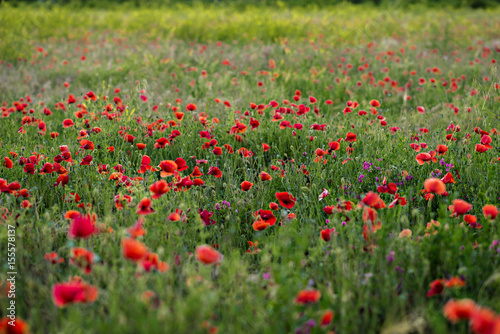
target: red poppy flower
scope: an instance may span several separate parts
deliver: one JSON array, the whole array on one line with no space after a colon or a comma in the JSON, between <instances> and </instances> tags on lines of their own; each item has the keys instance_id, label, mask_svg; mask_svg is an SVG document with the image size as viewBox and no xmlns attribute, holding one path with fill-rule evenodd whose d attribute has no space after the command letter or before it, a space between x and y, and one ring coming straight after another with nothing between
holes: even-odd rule
<instances>
[{"instance_id":1,"label":"red poppy flower","mask_svg":"<svg viewBox=\"0 0 500 334\"><path fill-rule=\"evenodd\" d=\"M51 164L47 162L43 165L41 170L39 174L41 175L48 174L52 174L54 170L52 164Z\"/></svg>"},{"instance_id":2,"label":"red poppy flower","mask_svg":"<svg viewBox=\"0 0 500 334\"><path fill-rule=\"evenodd\" d=\"M490 149L494 148L489 144L492 142L492 138L488 135L483 135L481 138L481 144L485 146L486 148Z\"/></svg>"},{"instance_id":3,"label":"red poppy flower","mask_svg":"<svg viewBox=\"0 0 500 334\"><path fill-rule=\"evenodd\" d=\"M80 216L82 214L78 211L74 210L70 210L65 213L65 219L69 219L72 220Z\"/></svg>"},{"instance_id":4,"label":"red poppy flower","mask_svg":"<svg viewBox=\"0 0 500 334\"><path fill-rule=\"evenodd\" d=\"M197 178L193 180L194 185L197 186L202 186L205 182L202 180L198 178Z\"/></svg>"},{"instance_id":5,"label":"red poppy flower","mask_svg":"<svg viewBox=\"0 0 500 334\"><path fill-rule=\"evenodd\" d=\"M168 220L175 222L180 220L181 218L180 214L177 212L173 212L175 213L171 213L168 217Z\"/></svg>"},{"instance_id":6,"label":"red poppy flower","mask_svg":"<svg viewBox=\"0 0 500 334\"><path fill-rule=\"evenodd\" d=\"M485 205L482 210L485 217L486 218L492 220L494 220L497 216L499 212L496 206L491 204L489 205Z\"/></svg>"},{"instance_id":7,"label":"red poppy flower","mask_svg":"<svg viewBox=\"0 0 500 334\"><path fill-rule=\"evenodd\" d=\"M477 307L476 303L473 300L469 299L456 300L452 299L447 302L443 308L443 312L445 316L450 322L455 323L461 320L469 320L476 311Z\"/></svg>"},{"instance_id":8,"label":"red poppy flower","mask_svg":"<svg viewBox=\"0 0 500 334\"><path fill-rule=\"evenodd\" d=\"M97 232L95 225L91 218L87 216L83 216L79 215L79 216L73 219L70 224L68 235L69 239L83 238L87 238L91 236Z\"/></svg>"},{"instance_id":9,"label":"red poppy flower","mask_svg":"<svg viewBox=\"0 0 500 334\"><path fill-rule=\"evenodd\" d=\"M475 151L481 153L483 153L487 151L488 149L489 148L484 145L480 144L476 144L475 147Z\"/></svg>"},{"instance_id":10,"label":"red poppy flower","mask_svg":"<svg viewBox=\"0 0 500 334\"><path fill-rule=\"evenodd\" d=\"M127 228L127 232L130 236L132 238L137 238L146 234L146 230L143 228L144 218L142 217L140 217L132 226Z\"/></svg>"},{"instance_id":11,"label":"red poppy flower","mask_svg":"<svg viewBox=\"0 0 500 334\"><path fill-rule=\"evenodd\" d=\"M88 140L83 139L80 143L81 146L79 147L85 150L94 150L94 146L93 142L92 142Z\"/></svg>"},{"instance_id":12,"label":"red poppy flower","mask_svg":"<svg viewBox=\"0 0 500 334\"><path fill-rule=\"evenodd\" d=\"M167 138L163 137L158 139L157 138L155 145L154 144L155 149L164 148L169 142L169 140Z\"/></svg>"},{"instance_id":13,"label":"red poppy flower","mask_svg":"<svg viewBox=\"0 0 500 334\"><path fill-rule=\"evenodd\" d=\"M25 164L23 171L32 175L34 175L35 171L35 165L32 163L29 163Z\"/></svg>"},{"instance_id":14,"label":"red poppy flower","mask_svg":"<svg viewBox=\"0 0 500 334\"><path fill-rule=\"evenodd\" d=\"M184 113L182 112L175 112L175 117L180 121L182 121L184 116Z\"/></svg>"},{"instance_id":15,"label":"red poppy flower","mask_svg":"<svg viewBox=\"0 0 500 334\"><path fill-rule=\"evenodd\" d=\"M166 181L162 180L160 180L154 183L150 186L150 191L154 194L150 197L153 199L158 199L163 195L169 192L170 190Z\"/></svg>"},{"instance_id":16,"label":"red poppy flower","mask_svg":"<svg viewBox=\"0 0 500 334\"><path fill-rule=\"evenodd\" d=\"M320 325L323 326L321 327L328 326L332 321L334 316L334 312L330 310L326 310L321 319Z\"/></svg>"},{"instance_id":17,"label":"red poppy flower","mask_svg":"<svg viewBox=\"0 0 500 334\"><path fill-rule=\"evenodd\" d=\"M28 324L17 316L16 317L13 321L10 317L5 317L0 320L0 333L5 334L29 334L30 332Z\"/></svg>"},{"instance_id":18,"label":"red poppy flower","mask_svg":"<svg viewBox=\"0 0 500 334\"><path fill-rule=\"evenodd\" d=\"M271 210L265 210L259 209L261 210L256 211L254 215L257 217L260 216L260 220L261 220L269 224L269 226L273 226L276 222L277 219L276 218L274 215Z\"/></svg>"},{"instance_id":19,"label":"red poppy flower","mask_svg":"<svg viewBox=\"0 0 500 334\"><path fill-rule=\"evenodd\" d=\"M154 253L150 252L146 255L145 259L140 262L141 267L143 268L145 272L149 272L154 269L158 271L159 272L164 272L168 270L170 266L166 263L162 261L160 261L158 255Z\"/></svg>"},{"instance_id":20,"label":"red poppy flower","mask_svg":"<svg viewBox=\"0 0 500 334\"><path fill-rule=\"evenodd\" d=\"M454 216L458 216L463 215L472 209L472 205L465 201L460 199L455 199L457 200L453 200L452 205L449 206L449 210L452 211Z\"/></svg>"},{"instance_id":21,"label":"red poppy flower","mask_svg":"<svg viewBox=\"0 0 500 334\"><path fill-rule=\"evenodd\" d=\"M203 175L204 175L200 170L198 166L194 166L196 167L194 168L192 173L190 175L193 177L199 177Z\"/></svg>"},{"instance_id":22,"label":"red poppy flower","mask_svg":"<svg viewBox=\"0 0 500 334\"><path fill-rule=\"evenodd\" d=\"M271 175L263 171L259 174L261 180L263 181L267 181L272 180L272 179Z\"/></svg>"},{"instance_id":23,"label":"red poppy flower","mask_svg":"<svg viewBox=\"0 0 500 334\"><path fill-rule=\"evenodd\" d=\"M62 174L57 178L55 183L54 184L55 187L59 185L62 185L64 188L69 181L69 174L65 173L67 174Z\"/></svg>"},{"instance_id":24,"label":"red poppy flower","mask_svg":"<svg viewBox=\"0 0 500 334\"><path fill-rule=\"evenodd\" d=\"M151 208L151 199L147 198L143 198L138 204L137 209L137 214L142 215L147 215L154 214L156 211Z\"/></svg>"},{"instance_id":25,"label":"red poppy flower","mask_svg":"<svg viewBox=\"0 0 500 334\"><path fill-rule=\"evenodd\" d=\"M439 179L435 178L429 178L431 179L427 179L424 183L424 188L429 192L440 194L444 193L446 190L445 182Z\"/></svg>"},{"instance_id":26,"label":"red poppy flower","mask_svg":"<svg viewBox=\"0 0 500 334\"><path fill-rule=\"evenodd\" d=\"M356 134L352 133L353 132L348 132L346 136L345 140L351 142L356 142L356 136L357 138Z\"/></svg>"},{"instance_id":27,"label":"red poppy flower","mask_svg":"<svg viewBox=\"0 0 500 334\"><path fill-rule=\"evenodd\" d=\"M328 142L329 148L331 151L335 151L340 149L340 143L336 141L332 142Z\"/></svg>"},{"instance_id":28,"label":"red poppy flower","mask_svg":"<svg viewBox=\"0 0 500 334\"><path fill-rule=\"evenodd\" d=\"M174 161L170 160L163 160L165 161L161 161L159 166L162 171L161 174L162 177L173 175L176 170L177 170L178 166Z\"/></svg>"},{"instance_id":29,"label":"red poppy flower","mask_svg":"<svg viewBox=\"0 0 500 334\"><path fill-rule=\"evenodd\" d=\"M189 111L193 111L197 109L197 106L195 104L191 103L190 103L186 106L186 110Z\"/></svg>"},{"instance_id":30,"label":"red poppy flower","mask_svg":"<svg viewBox=\"0 0 500 334\"><path fill-rule=\"evenodd\" d=\"M130 134L126 134L124 137L124 140L129 143L133 143L135 139L135 137L134 136Z\"/></svg>"},{"instance_id":31,"label":"red poppy flower","mask_svg":"<svg viewBox=\"0 0 500 334\"><path fill-rule=\"evenodd\" d=\"M91 252L84 248L71 248L70 265L74 265L78 267L83 270L86 274L90 274L92 269L92 264L94 261L94 253Z\"/></svg>"},{"instance_id":32,"label":"red poppy flower","mask_svg":"<svg viewBox=\"0 0 500 334\"><path fill-rule=\"evenodd\" d=\"M448 147L445 145L438 145L438 146L436 150L436 151L438 154L439 155L445 155L448 150Z\"/></svg>"},{"instance_id":33,"label":"red poppy flower","mask_svg":"<svg viewBox=\"0 0 500 334\"><path fill-rule=\"evenodd\" d=\"M272 210L279 210L279 207L277 203L272 202L269 204L269 208Z\"/></svg>"},{"instance_id":34,"label":"red poppy flower","mask_svg":"<svg viewBox=\"0 0 500 334\"><path fill-rule=\"evenodd\" d=\"M59 257L57 253L53 252L49 253L46 253L44 257L45 257L45 260L52 264L58 264L64 262L64 259L60 258Z\"/></svg>"},{"instance_id":35,"label":"red poppy flower","mask_svg":"<svg viewBox=\"0 0 500 334\"><path fill-rule=\"evenodd\" d=\"M208 171L207 173L208 175L212 175L218 178L220 178L222 177L222 173L218 167L211 166Z\"/></svg>"},{"instance_id":36,"label":"red poppy flower","mask_svg":"<svg viewBox=\"0 0 500 334\"><path fill-rule=\"evenodd\" d=\"M260 122L258 120L251 117L250 120L251 130L253 130L260 126Z\"/></svg>"},{"instance_id":37,"label":"red poppy flower","mask_svg":"<svg viewBox=\"0 0 500 334\"><path fill-rule=\"evenodd\" d=\"M427 293L426 295L428 298L433 296L436 295L442 294L444 290L444 286L443 284L445 280L443 279L437 279L430 283L430 289Z\"/></svg>"},{"instance_id":38,"label":"red poppy flower","mask_svg":"<svg viewBox=\"0 0 500 334\"><path fill-rule=\"evenodd\" d=\"M215 220L211 219L213 212L209 212L207 209L203 210L199 209L199 214L201 219L205 225L206 226L213 225L217 222Z\"/></svg>"},{"instance_id":39,"label":"red poppy flower","mask_svg":"<svg viewBox=\"0 0 500 334\"><path fill-rule=\"evenodd\" d=\"M421 149L420 145L419 145L416 143L412 143L411 142L410 147L416 151L414 152L419 152Z\"/></svg>"},{"instance_id":40,"label":"red poppy flower","mask_svg":"<svg viewBox=\"0 0 500 334\"><path fill-rule=\"evenodd\" d=\"M239 154L246 158L250 156L253 156L253 152L251 151L250 151L244 147L243 147L238 150L238 154Z\"/></svg>"},{"instance_id":41,"label":"red poppy flower","mask_svg":"<svg viewBox=\"0 0 500 334\"><path fill-rule=\"evenodd\" d=\"M396 184L392 183L386 184L387 182L385 177L383 180L383 184L377 188L377 191L380 193L385 193L394 194L397 192L397 188Z\"/></svg>"},{"instance_id":42,"label":"red poppy flower","mask_svg":"<svg viewBox=\"0 0 500 334\"><path fill-rule=\"evenodd\" d=\"M236 121L234 126L230 128L230 134L244 133L247 129L247 126L244 124L240 122Z\"/></svg>"},{"instance_id":43,"label":"red poppy flower","mask_svg":"<svg viewBox=\"0 0 500 334\"><path fill-rule=\"evenodd\" d=\"M74 124L74 122L70 119L65 119L63 122L63 127L66 128L72 127Z\"/></svg>"},{"instance_id":44,"label":"red poppy flower","mask_svg":"<svg viewBox=\"0 0 500 334\"><path fill-rule=\"evenodd\" d=\"M212 152L214 152L212 153L219 156L222 155L222 151L221 147L217 147L217 145Z\"/></svg>"},{"instance_id":45,"label":"red poppy flower","mask_svg":"<svg viewBox=\"0 0 500 334\"><path fill-rule=\"evenodd\" d=\"M333 206L327 206L323 208L323 210L326 214L330 215L334 213L336 209L336 207L332 205Z\"/></svg>"},{"instance_id":46,"label":"red poppy flower","mask_svg":"<svg viewBox=\"0 0 500 334\"><path fill-rule=\"evenodd\" d=\"M143 174L147 171L157 171L150 165L151 161L151 158L147 155L143 155L143 156L141 159L141 165L138 171L137 172L141 174Z\"/></svg>"},{"instance_id":47,"label":"red poppy flower","mask_svg":"<svg viewBox=\"0 0 500 334\"><path fill-rule=\"evenodd\" d=\"M294 206L296 202L296 198L295 198L290 194L287 192L279 192L281 193L276 193L276 197L279 201L281 205L282 206L288 209L292 209Z\"/></svg>"},{"instance_id":48,"label":"red poppy flower","mask_svg":"<svg viewBox=\"0 0 500 334\"><path fill-rule=\"evenodd\" d=\"M385 208L386 206L385 202L380 198L378 194L370 191L365 196L362 201L365 204L375 209Z\"/></svg>"},{"instance_id":49,"label":"red poppy flower","mask_svg":"<svg viewBox=\"0 0 500 334\"><path fill-rule=\"evenodd\" d=\"M146 144L142 143L137 143L136 146L138 149L139 150L144 150L146 146Z\"/></svg>"},{"instance_id":50,"label":"red poppy flower","mask_svg":"<svg viewBox=\"0 0 500 334\"><path fill-rule=\"evenodd\" d=\"M320 300L321 295L320 291L316 290L301 290L296 297L295 302L297 304L301 304L303 305L316 303Z\"/></svg>"},{"instance_id":51,"label":"red poppy flower","mask_svg":"<svg viewBox=\"0 0 500 334\"><path fill-rule=\"evenodd\" d=\"M4 157L4 159L3 166L4 166L9 169L13 168L13 163L11 159L7 157Z\"/></svg>"},{"instance_id":52,"label":"red poppy flower","mask_svg":"<svg viewBox=\"0 0 500 334\"><path fill-rule=\"evenodd\" d=\"M466 285L465 281L460 278L461 277L454 277L450 278L450 279L445 281L445 287L449 288L462 287Z\"/></svg>"},{"instance_id":53,"label":"red poppy flower","mask_svg":"<svg viewBox=\"0 0 500 334\"><path fill-rule=\"evenodd\" d=\"M96 101L97 100L97 96L91 91L90 91L85 95L93 101Z\"/></svg>"},{"instance_id":54,"label":"red poppy flower","mask_svg":"<svg viewBox=\"0 0 500 334\"><path fill-rule=\"evenodd\" d=\"M82 165L90 165L93 159L91 155L88 155L83 158L81 163L79 164Z\"/></svg>"},{"instance_id":55,"label":"red poppy flower","mask_svg":"<svg viewBox=\"0 0 500 334\"><path fill-rule=\"evenodd\" d=\"M498 333L500 326L499 321L499 317L491 309L478 307L472 314L469 322L470 326L471 332L475 334L487 334L494 333L494 334Z\"/></svg>"},{"instance_id":56,"label":"red poppy flower","mask_svg":"<svg viewBox=\"0 0 500 334\"><path fill-rule=\"evenodd\" d=\"M122 239L122 253L125 258L134 262L137 262L141 260L146 256L148 252L148 248L141 242L131 238Z\"/></svg>"},{"instance_id":57,"label":"red poppy flower","mask_svg":"<svg viewBox=\"0 0 500 334\"><path fill-rule=\"evenodd\" d=\"M186 163L186 161L182 158L178 157L180 158L176 158L175 162L177 166L177 171L181 172L189 168Z\"/></svg>"},{"instance_id":58,"label":"red poppy flower","mask_svg":"<svg viewBox=\"0 0 500 334\"><path fill-rule=\"evenodd\" d=\"M197 260L205 264L205 265L218 264L223 260L223 255L216 250L212 247L208 245L200 245L202 246L197 246L195 251Z\"/></svg>"},{"instance_id":59,"label":"red poppy flower","mask_svg":"<svg viewBox=\"0 0 500 334\"><path fill-rule=\"evenodd\" d=\"M233 154L234 153L234 149L228 144L224 144L224 146L229 154Z\"/></svg>"},{"instance_id":60,"label":"red poppy flower","mask_svg":"<svg viewBox=\"0 0 500 334\"><path fill-rule=\"evenodd\" d=\"M429 165L431 160L432 162L432 156L430 154L426 153L419 153L416 157L416 159L419 165L423 165L426 161Z\"/></svg>"},{"instance_id":61,"label":"red poppy flower","mask_svg":"<svg viewBox=\"0 0 500 334\"><path fill-rule=\"evenodd\" d=\"M327 242L331 240L331 237L335 230L335 228L331 228L333 229L323 229L321 232L321 237L323 241Z\"/></svg>"},{"instance_id":62,"label":"red poppy flower","mask_svg":"<svg viewBox=\"0 0 500 334\"><path fill-rule=\"evenodd\" d=\"M262 220L256 220L252 225L253 229L256 231L261 231L267 229L270 225L270 224Z\"/></svg>"},{"instance_id":63,"label":"red poppy flower","mask_svg":"<svg viewBox=\"0 0 500 334\"><path fill-rule=\"evenodd\" d=\"M446 184L451 183L455 183L455 181L452 174L449 172L440 180L442 181Z\"/></svg>"},{"instance_id":64,"label":"red poppy flower","mask_svg":"<svg viewBox=\"0 0 500 334\"><path fill-rule=\"evenodd\" d=\"M75 280L70 280L69 282L59 283L55 284L52 289L52 297L54 304L58 307L63 307L69 304L76 303L90 303L95 301L98 296L98 292L97 288L84 282L80 278Z\"/></svg>"},{"instance_id":65,"label":"red poppy flower","mask_svg":"<svg viewBox=\"0 0 500 334\"><path fill-rule=\"evenodd\" d=\"M253 185L254 184L248 181L243 181L241 184L241 188L243 191L247 191L250 190Z\"/></svg>"}]
</instances>

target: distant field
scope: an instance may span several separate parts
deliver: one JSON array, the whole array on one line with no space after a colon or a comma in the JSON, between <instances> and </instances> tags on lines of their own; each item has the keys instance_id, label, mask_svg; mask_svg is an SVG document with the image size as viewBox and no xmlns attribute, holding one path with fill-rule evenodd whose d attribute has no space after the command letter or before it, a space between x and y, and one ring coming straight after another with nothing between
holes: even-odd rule
<instances>
[{"instance_id":1,"label":"distant field","mask_svg":"<svg viewBox=\"0 0 500 334\"><path fill-rule=\"evenodd\" d=\"M417 9L391 10L349 5L314 9L249 7L241 11L213 6L175 6L169 9L128 9L124 6L108 10L0 5L0 160L0 249L2 253L0 316L8 316L10 272L16 270L15 296L18 333L27 333L23 320L33 333L339 333L500 333L499 229L500 183L500 11ZM4 322L0 322L0 334L14 329Z\"/></svg>"}]
</instances>

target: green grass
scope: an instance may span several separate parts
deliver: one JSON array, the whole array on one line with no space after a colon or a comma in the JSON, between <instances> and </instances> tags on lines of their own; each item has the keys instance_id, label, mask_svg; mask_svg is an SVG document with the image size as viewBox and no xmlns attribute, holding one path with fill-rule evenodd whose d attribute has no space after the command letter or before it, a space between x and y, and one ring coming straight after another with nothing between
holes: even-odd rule
<instances>
[{"instance_id":1,"label":"green grass","mask_svg":"<svg viewBox=\"0 0 500 334\"><path fill-rule=\"evenodd\" d=\"M0 207L9 213L2 222L0 250L6 256L7 223L16 225L17 315L28 322L33 333L157 333L205 333L214 325L222 333L291 333L311 319L317 321L312 333L416 333L468 332L467 322L452 325L442 314L443 305L451 298L469 298L500 313L498 276L499 256L494 241L500 238L496 220L490 223L480 211L485 204L500 205L499 136L490 130L499 127L498 65L500 41L498 11L428 10L417 8L406 11L351 6L311 9L248 8L240 13L217 7L181 7L161 10L117 8L113 11L90 9L0 6L0 99L6 110L29 94L34 115L16 111L0 119L0 158L12 157L14 168L0 167L0 177L28 189L32 208L20 209L23 198L1 192ZM161 178L159 172L137 173L143 154L151 157L153 168L163 160L185 159L190 168L180 175L190 175L198 158L209 162L199 165L205 185L182 192L171 191L151 204L157 213L145 217L146 235L139 239L171 267L167 272L136 275L137 266L122 256L120 242L137 219L136 204L150 195L149 186ZM359 204L367 192L376 190L384 178L398 184L398 194L407 199L407 205L376 210L382 226L367 243L363 237L363 208ZM69 220L63 218L67 210L87 211L63 199L75 191L98 217L97 223L113 230L85 240L68 239ZM96 302L57 308L51 298L52 286L77 274L99 290ZM276 201L275 193L287 191L297 198L294 221L283 218L290 212L281 207L274 215L283 222L260 232L253 229L254 212ZM307 115L283 114L283 120L304 124L303 130L279 129L280 122L271 122L275 109L268 106L260 116L249 103L268 105L270 101L292 101L296 90L303 92L299 103L312 107ZM439 168L443 178L447 167L441 160L456 167L449 169L457 183L447 185L448 196L427 201L421 192L425 180ZM69 184L53 188L57 175L38 173L44 162L52 162L66 144L76 163L61 162L69 171ZM451 215L447 207L458 197L470 203L482 229L474 229ZM145 178L128 190L98 171L98 164L123 165L126 176ZM358 134L351 156L345 151L349 144L342 140L340 150L326 156L327 164L314 162L316 148L328 149L328 143L345 137L349 131ZM446 144L449 151L435 163L418 165L410 143L428 143L424 153ZM446 289L443 295L426 298L430 281L461 275L467 284L462 288ZM217 245L224 258L219 266L203 266L193 254L197 245ZM69 262L71 247L84 247L97 255L89 275ZM197 119L203 111L223 153L220 157L201 147L207 140L198 134L206 128ZM299 290L315 288L323 294L317 304L301 306L294 303ZM65 100L73 93L90 113L79 120L75 115L77 104L66 105L66 111L56 109L55 104ZM43 156L34 175L25 173L17 160L36 152ZM127 107L122 116L111 121L102 113L117 95ZM93 151L80 150L79 130L98 127L103 131L86 137L96 145ZM352 201L354 210L327 216L322 210L338 200ZM474 151L481 138L475 127L490 131L493 148L481 154ZM47 133L40 135L37 125L24 125L25 134L18 131L24 116L31 116L46 123ZM146 125L161 119L180 124L148 135ZM167 147L154 150L155 140L168 136L175 128L182 133ZM248 127L240 143L229 131L239 117ZM118 194L133 196L131 207L116 211L114 198ZM215 225L204 226L198 214L199 208L214 212ZM389 123L384 127L370 111L370 100L380 100L378 112ZM328 308L336 312L332 323L323 329L318 325L322 315ZM335 227L337 234L328 243L319 238L323 226ZM124 140L123 130L147 146L142 152ZM187 222L171 222L166 217L177 209L185 211ZM55 252L66 261L58 265L47 264L44 254ZM445 141L449 124L460 125L455 141ZM147 289L155 292L159 303L144 303L142 296ZM342 113L349 99L361 104L351 115ZM436 234L424 235L431 219L441 222ZM258 241L259 254L248 254L248 241ZM220 167L221 179L206 174L210 166ZM255 153L247 159L236 153L242 146ZM181 123L175 118L172 105L186 113ZM244 193L239 184L246 179L255 185ZM88 153L94 158L91 166L79 165ZM0 281L4 287L8 266L3 262ZM99 97L96 102L82 99L91 90ZM313 124L327 124L326 131L315 131L309 128ZM259 172L271 173L272 181L261 182ZM412 230L412 238L397 237L404 228ZM63 128L62 121L70 117L75 123L72 128ZM250 116L260 121L260 127L250 130ZM330 197L317 201L324 188L330 190ZM395 195L379 194L388 206ZM186 112L187 103L196 103L197 111ZM9 299L0 298L2 316ZM285 178L271 168L272 164L285 171ZM228 154L223 144L230 144L236 152ZM51 116L43 115L44 106L53 111ZM368 116L357 116L358 110L367 110ZM427 112L419 114L416 106L423 106ZM314 105L309 102L309 95L318 99ZM369 84L369 71L377 87ZM310 172L307 176L300 170L302 165ZM311 110L318 105L320 117ZM262 143L272 147L264 153ZM277 67L268 68L272 58ZM456 115L449 104L460 109ZM430 133L419 134L424 126ZM50 132L60 133L52 140ZM364 162L374 163L368 170ZM452 80L458 81L452 92ZM386 259L393 252L394 261Z\"/></svg>"}]
</instances>

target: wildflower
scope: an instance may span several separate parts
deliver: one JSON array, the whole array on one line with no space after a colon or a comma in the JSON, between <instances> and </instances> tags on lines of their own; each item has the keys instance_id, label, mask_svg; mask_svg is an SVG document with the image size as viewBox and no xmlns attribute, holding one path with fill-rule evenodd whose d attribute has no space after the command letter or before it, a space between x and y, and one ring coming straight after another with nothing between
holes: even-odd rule
<instances>
[{"instance_id":1,"label":"wildflower","mask_svg":"<svg viewBox=\"0 0 500 334\"><path fill-rule=\"evenodd\" d=\"M412 233L413 232L409 229L405 229L401 231L399 235L400 238L407 238L411 237Z\"/></svg>"},{"instance_id":2,"label":"wildflower","mask_svg":"<svg viewBox=\"0 0 500 334\"><path fill-rule=\"evenodd\" d=\"M335 232L335 228L330 228L332 229L323 229L321 232L321 239L326 242L330 241L331 239L332 234Z\"/></svg>"},{"instance_id":3,"label":"wildflower","mask_svg":"<svg viewBox=\"0 0 500 334\"><path fill-rule=\"evenodd\" d=\"M23 320L17 316L16 316L14 320L13 320L9 317L5 317L0 319L0 333L5 334L29 334L30 332L28 324Z\"/></svg>"},{"instance_id":4,"label":"wildflower","mask_svg":"<svg viewBox=\"0 0 500 334\"><path fill-rule=\"evenodd\" d=\"M436 178L429 178L431 179L427 179L424 183L424 188L429 192L440 194L445 193L446 189L445 183L441 180Z\"/></svg>"},{"instance_id":5,"label":"wildflower","mask_svg":"<svg viewBox=\"0 0 500 334\"><path fill-rule=\"evenodd\" d=\"M452 204L454 204L448 207L451 212L452 210L452 212L454 216L458 216L463 215L472 209L472 205L463 200L459 199L455 199L457 200L453 200Z\"/></svg>"},{"instance_id":6,"label":"wildflower","mask_svg":"<svg viewBox=\"0 0 500 334\"><path fill-rule=\"evenodd\" d=\"M138 203L137 208L137 214L142 215L149 215L155 213L156 211L151 208L151 199L145 197Z\"/></svg>"},{"instance_id":7,"label":"wildflower","mask_svg":"<svg viewBox=\"0 0 500 334\"><path fill-rule=\"evenodd\" d=\"M465 299L459 300L451 299L444 305L443 312L445 316L450 322L455 323L461 320L469 320L474 312L475 312L477 307L475 302L470 299Z\"/></svg>"},{"instance_id":8,"label":"wildflower","mask_svg":"<svg viewBox=\"0 0 500 334\"><path fill-rule=\"evenodd\" d=\"M288 209L292 209L294 206L296 202L296 198L295 198L290 194L287 192L282 192L280 193L276 193L276 197L279 201L282 206Z\"/></svg>"},{"instance_id":9,"label":"wildflower","mask_svg":"<svg viewBox=\"0 0 500 334\"><path fill-rule=\"evenodd\" d=\"M334 316L334 312L330 310L328 310L323 313L320 324L322 327L327 326L332 322Z\"/></svg>"},{"instance_id":10,"label":"wildflower","mask_svg":"<svg viewBox=\"0 0 500 334\"><path fill-rule=\"evenodd\" d=\"M195 252L196 254L196 258L201 262L205 264L205 265L218 264L223 260L223 255L216 250L212 247L208 245L200 245L202 246L197 246Z\"/></svg>"},{"instance_id":11,"label":"wildflower","mask_svg":"<svg viewBox=\"0 0 500 334\"><path fill-rule=\"evenodd\" d=\"M442 279L437 279L430 283L430 285L431 289L428 291L426 296L429 297L433 297L431 296L442 294L444 290L444 284L442 284L446 281Z\"/></svg>"},{"instance_id":12,"label":"wildflower","mask_svg":"<svg viewBox=\"0 0 500 334\"><path fill-rule=\"evenodd\" d=\"M159 180L151 185L150 190L153 194L151 197L153 199L158 199L162 196L170 191L170 189L168 186L167 182L163 180Z\"/></svg>"},{"instance_id":13,"label":"wildflower","mask_svg":"<svg viewBox=\"0 0 500 334\"><path fill-rule=\"evenodd\" d=\"M80 215L73 219L72 220L69 229L68 233L68 237L72 239L81 238L87 238L91 236L97 232L94 222L88 217Z\"/></svg>"},{"instance_id":14,"label":"wildflower","mask_svg":"<svg viewBox=\"0 0 500 334\"><path fill-rule=\"evenodd\" d=\"M93 253L89 251L84 248L71 248L70 264L75 265L81 269L83 269L86 274L90 273L92 269L92 264L94 260L94 253Z\"/></svg>"},{"instance_id":15,"label":"wildflower","mask_svg":"<svg viewBox=\"0 0 500 334\"><path fill-rule=\"evenodd\" d=\"M91 303L95 301L98 296L98 292L97 288L84 282L79 278L72 279L68 282L60 283L55 284L52 288L52 297L54 304L58 307L63 307L69 304L78 303Z\"/></svg>"},{"instance_id":16,"label":"wildflower","mask_svg":"<svg viewBox=\"0 0 500 334\"><path fill-rule=\"evenodd\" d=\"M258 220L254 222L252 226L255 231L261 231L266 229L271 225L263 220Z\"/></svg>"},{"instance_id":17,"label":"wildflower","mask_svg":"<svg viewBox=\"0 0 500 334\"><path fill-rule=\"evenodd\" d=\"M122 253L125 258L134 262L138 262L144 258L148 252L147 247L142 243L132 238L123 238L122 241Z\"/></svg>"},{"instance_id":18,"label":"wildflower","mask_svg":"<svg viewBox=\"0 0 500 334\"><path fill-rule=\"evenodd\" d=\"M490 220L494 220L497 216L499 212L496 206L489 204L491 205L485 205L482 210L485 217L486 218Z\"/></svg>"},{"instance_id":19,"label":"wildflower","mask_svg":"<svg viewBox=\"0 0 500 334\"><path fill-rule=\"evenodd\" d=\"M297 304L301 304L303 305L317 303L319 300L321 296L321 292L317 290L301 290L296 297L295 302Z\"/></svg>"},{"instance_id":20,"label":"wildflower","mask_svg":"<svg viewBox=\"0 0 500 334\"><path fill-rule=\"evenodd\" d=\"M246 191L250 190L253 185L254 184L248 181L244 181L241 183L241 187L242 191Z\"/></svg>"},{"instance_id":21,"label":"wildflower","mask_svg":"<svg viewBox=\"0 0 500 334\"><path fill-rule=\"evenodd\" d=\"M215 220L211 219L213 212L209 212L208 210L201 210L200 208L199 213L200 217L202 220L205 226L213 225L217 222Z\"/></svg>"}]
</instances>

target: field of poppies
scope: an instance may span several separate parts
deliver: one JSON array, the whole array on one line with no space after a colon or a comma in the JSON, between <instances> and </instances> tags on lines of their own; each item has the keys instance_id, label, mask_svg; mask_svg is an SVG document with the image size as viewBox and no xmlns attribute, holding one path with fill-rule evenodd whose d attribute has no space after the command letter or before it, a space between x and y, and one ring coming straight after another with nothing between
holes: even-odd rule
<instances>
[{"instance_id":1,"label":"field of poppies","mask_svg":"<svg viewBox=\"0 0 500 334\"><path fill-rule=\"evenodd\" d=\"M129 10L119 7L111 10L0 6L0 257L0 333L463 333L500 334L500 130L500 12L433 9L386 10L348 5L321 9L253 8L233 12L230 8L200 6Z\"/></svg>"}]
</instances>

